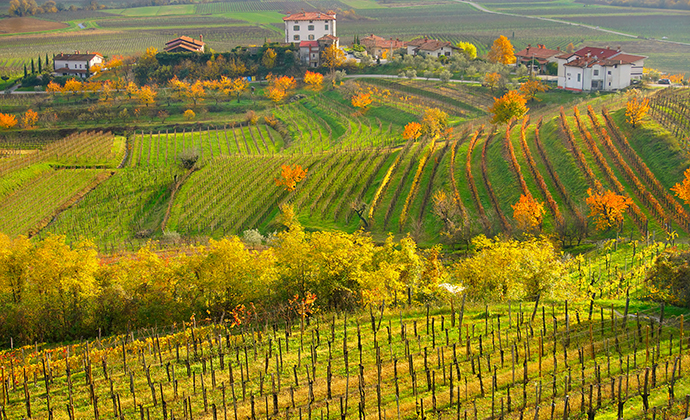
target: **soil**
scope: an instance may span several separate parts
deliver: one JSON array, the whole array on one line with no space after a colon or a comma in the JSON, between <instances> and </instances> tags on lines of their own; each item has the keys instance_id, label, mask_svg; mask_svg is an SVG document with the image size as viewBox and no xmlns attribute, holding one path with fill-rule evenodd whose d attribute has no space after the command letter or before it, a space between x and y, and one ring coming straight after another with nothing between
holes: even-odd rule
<instances>
[{"instance_id":1,"label":"soil","mask_svg":"<svg viewBox=\"0 0 690 420\"><path fill-rule=\"evenodd\" d=\"M13 18L0 19L0 34L22 33L27 32L34 32L52 30L65 28L69 26L63 23L47 21L31 17L17 17Z\"/></svg>"}]
</instances>

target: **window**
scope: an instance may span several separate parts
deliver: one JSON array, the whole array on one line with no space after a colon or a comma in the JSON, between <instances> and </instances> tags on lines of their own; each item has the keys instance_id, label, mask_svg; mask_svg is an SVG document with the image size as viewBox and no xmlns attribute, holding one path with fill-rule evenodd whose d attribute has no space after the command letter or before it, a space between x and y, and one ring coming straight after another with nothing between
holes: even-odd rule
<instances>
[{"instance_id":1,"label":"window","mask_svg":"<svg viewBox=\"0 0 690 420\"><path fill-rule=\"evenodd\" d=\"M608 75L611 75L611 71L608 71Z\"/></svg>"},{"instance_id":2,"label":"window","mask_svg":"<svg viewBox=\"0 0 690 420\"><path fill-rule=\"evenodd\" d=\"M298 31L300 30L300 26L299 25L295 25L294 27L293 25L293 29L294 31Z\"/></svg>"},{"instance_id":3,"label":"window","mask_svg":"<svg viewBox=\"0 0 690 420\"><path fill-rule=\"evenodd\" d=\"M309 31L313 31L314 29L314 25L308 25L308 29Z\"/></svg>"},{"instance_id":4,"label":"window","mask_svg":"<svg viewBox=\"0 0 690 420\"><path fill-rule=\"evenodd\" d=\"M325 25L325 30L328 30L329 28L329 26L327 22Z\"/></svg>"},{"instance_id":5,"label":"window","mask_svg":"<svg viewBox=\"0 0 690 420\"><path fill-rule=\"evenodd\" d=\"M580 82L581 80L581 74L578 73L577 76L577 82Z\"/></svg>"},{"instance_id":6,"label":"window","mask_svg":"<svg viewBox=\"0 0 690 420\"><path fill-rule=\"evenodd\" d=\"M310 34L309 36L308 34L308 39L310 40L314 40L315 38L316 37L312 34Z\"/></svg>"},{"instance_id":7,"label":"window","mask_svg":"<svg viewBox=\"0 0 690 420\"><path fill-rule=\"evenodd\" d=\"M294 35L294 38L292 38L296 41L299 41L300 40L300 36L298 35Z\"/></svg>"},{"instance_id":8,"label":"window","mask_svg":"<svg viewBox=\"0 0 690 420\"><path fill-rule=\"evenodd\" d=\"M599 74L599 70L593 70L593 74L594 76L598 76Z\"/></svg>"}]
</instances>

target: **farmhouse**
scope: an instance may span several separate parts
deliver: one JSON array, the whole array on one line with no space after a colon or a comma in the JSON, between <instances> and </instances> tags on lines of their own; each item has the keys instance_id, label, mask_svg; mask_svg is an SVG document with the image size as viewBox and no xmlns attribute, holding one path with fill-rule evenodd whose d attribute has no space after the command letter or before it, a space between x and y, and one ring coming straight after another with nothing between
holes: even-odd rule
<instances>
[{"instance_id":1,"label":"farmhouse","mask_svg":"<svg viewBox=\"0 0 690 420\"><path fill-rule=\"evenodd\" d=\"M411 55L416 55L420 54L429 55L435 57L442 57L440 56L451 57L453 50L459 50L458 47L453 46L451 42L430 39L426 37L418 38L411 41L407 42L407 53Z\"/></svg>"},{"instance_id":2,"label":"farmhouse","mask_svg":"<svg viewBox=\"0 0 690 420\"><path fill-rule=\"evenodd\" d=\"M77 51L73 54L65 54L61 53L55 56L53 60L54 71L53 74L57 76L77 76L81 78L87 78L90 74L90 68L97 64L102 64L104 60L102 55L98 53L89 53L88 51L84 54Z\"/></svg>"},{"instance_id":3,"label":"farmhouse","mask_svg":"<svg viewBox=\"0 0 690 420\"><path fill-rule=\"evenodd\" d=\"M299 54L301 62L308 67L318 67L321 63L321 53L329 46L335 44L336 47L339 47L339 38L332 35L326 35L314 41L301 41L299 45Z\"/></svg>"},{"instance_id":4,"label":"farmhouse","mask_svg":"<svg viewBox=\"0 0 690 420\"><path fill-rule=\"evenodd\" d=\"M203 35L200 35L199 41L190 37L185 36L181 36L172 40L167 42L164 48L164 51L169 53L184 52L205 52L205 44L203 41Z\"/></svg>"},{"instance_id":5,"label":"farmhouse","mask_svg":"<svg viewBox=\"0 0 690 420\"><path fill-rule=\"evenodd\" d=\"M585 47L575 52L563 54L556 57L558 61L558 88L575 91L589 91L593 90L614 91L630 86L632 81L641 79L643 71L644 61L647 57L627 54L618 49L591 47Z\"/></svg>"},{"instance_id":6,"label":"farmhouse","mask_svg":"<svg viewBox=\"0 0 690 420\"><path fill-rule=\"evenodd\" d=\"M528 47L516 53L515 52L516 61L516 65L522 64L529 67L530 65L537 67L539 72L543 74L546 72L546 65L551 62L557 63L559 61L555 58L562 53L559 46L556 50L548 49L542 44L537 44L537 48L533 48L529 43Z\"/></svg>"},{"instance_id":7,"label":"farmhouse","mask_svg":"<svg viewBox=\"0 0 690 420\"><path fill-rule=\"evenodd\" d=\"M372 34L369 36L365 37L360 40L360 44L366 49L367 53L375 58L380 58L385 59L392 56L395 50L407 48L407 43L398 39L386 39L382 37Z\"/></svg>"},{"instance_id":8,"label":"farmhouse","mask_svg":"<svg viewBox=\"0 0 690 420\"><path fill-rule=\"evenodd\" d=\"M314 12L302 12L283 17L285 28L285 43L307 41L315 41L327 35L336 36L336 16L334 13Z\"/></svg>"}]
</instances>

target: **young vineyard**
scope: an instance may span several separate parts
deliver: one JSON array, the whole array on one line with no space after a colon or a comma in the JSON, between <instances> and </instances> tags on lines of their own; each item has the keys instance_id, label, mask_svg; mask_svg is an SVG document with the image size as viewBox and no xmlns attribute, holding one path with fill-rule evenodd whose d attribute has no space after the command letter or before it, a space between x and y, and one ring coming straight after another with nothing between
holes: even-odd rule
<instances>
[{"instance_id":1,"label":"young vineyard","mask_svg":"<svg viewBox=\"0 0 690 420\"><path fill-rule=\"evenodd\" d=\"M0 352L0 418L73 418L219 419L321 418L325 419L404 418L484 419L621 418L682 418L688 415L688 366L690 360L683 316L668 316L662 308L646 313L587 305L528 302L476 306L465 302L464 297L452 297L450 308L434 309L385 309L385 305L370 305L368 313L319 313L307 316L304 303L299 311L264 314L233 312L233 321L199 325L196 320L172 326L168 331L148 330L58 347L35 345Z\"/></svg>"}]
</instances>

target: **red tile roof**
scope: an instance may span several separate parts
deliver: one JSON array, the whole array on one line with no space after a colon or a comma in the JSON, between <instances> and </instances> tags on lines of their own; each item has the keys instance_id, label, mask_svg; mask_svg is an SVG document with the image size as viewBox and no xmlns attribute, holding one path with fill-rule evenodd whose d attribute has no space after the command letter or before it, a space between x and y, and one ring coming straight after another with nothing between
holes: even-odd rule
<instances>
[{"instance_id":1,"label":"red tile roof","mask_svg":"<svg viewBox=\"0 0 690 420\"><path fill-rule=\"evenodd\" d=\"M648 58L644 56L631 55L631 54L622 53L613 57L613 59L618 60L619 60L624 64L630 64L643 59Z\"/></svg>"},{"instance_id":2,"label":"red tile roof","mask_svg":"<svg viewBox=\"0 0 690 420\"><path fill-rule=\"evenodd\" d=\"M544 60L555 56L561 53L561 50L554 50L546 48L543 45L539 44L537 48L529 46L526 48L514 54L517 57L523 57L527 59L533 58L539 60Z\"/></svg>"},{"instance_id":3,"label":"red tile roof","mask_svg":"<svg viewBox=\"0 0 690 420\"><path fill-rule=\"evenodd\" d=\"M372 34L372 35L362 38L360 41L361 44L368 48L372 48L376 47L381 48L395 48L393 49L405 48L408 44L405 42L398 39L386 39L382 37L378 36Z\"/></svg>"},{"instance_id":4,"label":"red tile roof","mask_svg":"<svg viewBox=\"0 0 690 420\"><path fill-rule=\"evenodd\" d=\"M301 47L318 47L318 41L301 41L299 45Z\"/></svg>"},{"instance_id":5,"label":"red tile roof","mask_svg":"<svg viewBox=\"0 0 690 420\"><path fill-rule=\"evenodd\" d=\"M184 50L194 52L198 52L202 51L205 44L203 41L194 39L186 36L182 36L167 42L164 50L167 52L172 52L176 50Z\"/></svg>"},{"instance_id":6,"label":"red tile roof","mask_svg":"<svg viewBox=\"0 0 690 420\"><path fill-rule=\"evenodd\" d=\"M301 12L299 13L292 14L283 18L284 21L313 21L318 20L323 21L336 19L336 15L332 13L318 12Z\"/></svg>"},{"instance_id":7,"label":"red tile roof","mask_svg":"<svg viewBox=\"0 0 690 420\"><path fill-rule=\"evenodd\" d=\"M609 58L619 53L620 53L620 49L615 49L596 47L584 47L574 52L577 55L581 57L587 56L588 52L592 56L600 59L604 59Z\"/></svg>"},{"instance_id":8,"label":"red tile roof","mask_svg":"<svg viewBox=\"0 0 690 420\"><path fill-rule=\"evenodd\" d=\"M104 58L100 53L94 53L82 54L78 53L72 54L65 54L61 53L55 56L54 60L75 61L89 61L95 57Z\"/></svg>"}]
</instances>

